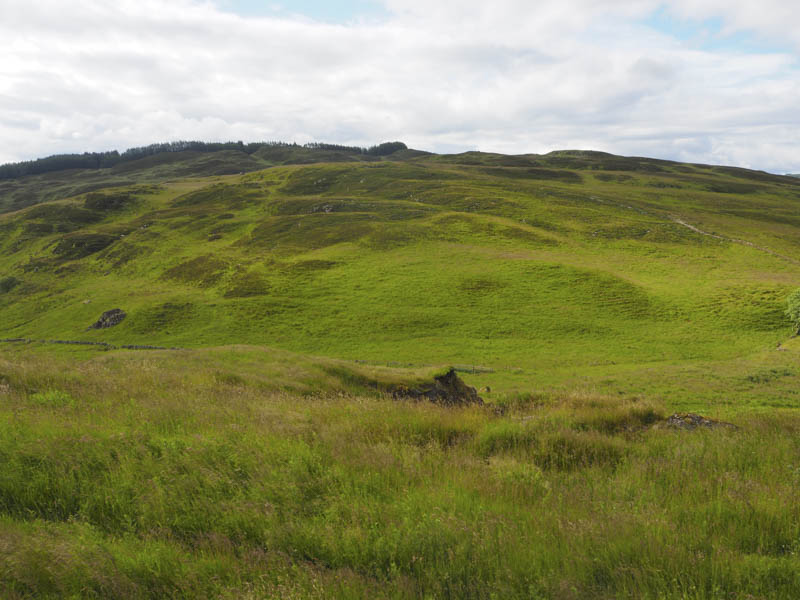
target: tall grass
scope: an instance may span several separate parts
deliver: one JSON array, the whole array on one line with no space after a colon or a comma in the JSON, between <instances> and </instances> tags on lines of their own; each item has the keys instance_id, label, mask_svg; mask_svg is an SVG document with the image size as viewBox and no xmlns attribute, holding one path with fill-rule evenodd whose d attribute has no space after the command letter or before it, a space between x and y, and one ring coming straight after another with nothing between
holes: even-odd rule
<instances>
[{"instance_id":1,"label":"tall grass","mask_svg":"<svg viewBox=\"0 0 800 600\"><path fill-rule=\"evenodd\" d=\"M519 398L503 411L476 407L460 409L343 394L300 395L265 389L232 362L184 364L179 378L169 360L160 368L134 355L119 354L119 360L76 363L71 370L46 359L0 359L0 587L5 597L454 598L796 598L800 593L800 416L790 412L738 416L739 430L679 432L649 427L665 415L664 408L635 399L586 394Z\"/></svg>"}]
</instances>

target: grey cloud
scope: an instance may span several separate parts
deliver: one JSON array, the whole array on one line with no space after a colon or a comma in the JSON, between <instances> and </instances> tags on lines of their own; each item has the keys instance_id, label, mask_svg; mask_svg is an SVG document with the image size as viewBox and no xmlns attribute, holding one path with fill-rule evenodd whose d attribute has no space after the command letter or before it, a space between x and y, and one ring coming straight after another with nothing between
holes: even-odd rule
<instances>
[{"instance_id":1,"label":"grey cloud","mask_svg":"<svg viewBox=\"0 0 800 600\"><path fill-rule=\"evenodd\" d=\"M675 70L672 65L665 61L660 61L655 59L642 57L638 59L630 68L631 73L638 77L646 78L651 80L666 81L672 80L675 76Z\"/></svg>"},{"instance_id":2,"label":"grey cloud","mask_svg":"<svg viewBox=\"0 0 800 600\"><path fill-rule=\"evenodd\" d=\"M40 125L40 121L38 119L29 117L26 114L4 113L0 117L0 126L4 126L10 129L14 129L30 131L38 129ZM2 98L0 98L0 105L2 102Z\"/></svg>"},{"instance_id":3,"label":"grey cloud","mask_svg":"<svg viewBox=\"0 0 800 600\"><path fill-rule=\"evenodd\" d=\"M794 105L800 86L794 53L752 55L694 50L637 22L661 4L655 0L498 1L492 5L474 0L386 0L394 15L382 22L329 25L289 18L245 19L216 10L212 4L178 0L138 0L57 2L53 0L6 0L0 7L0 37L4 58L0 66L0 110L14 118L0 119L0 159L22 159L57 152L119 148L176 138L317 140L365 144L392 138L439 152L471 148L518 153L581 146L624 153L748 164L776 170L800 170L800 157L789 152L800 124ZM698 0L694 10L682 0L671 4L675 14L720 14L716 0ZM747 12L733 1L731 23ZM764 32L780 24L759 24ZM22 128L11 121L38 125Z\"/></svg>"}]
</instances>

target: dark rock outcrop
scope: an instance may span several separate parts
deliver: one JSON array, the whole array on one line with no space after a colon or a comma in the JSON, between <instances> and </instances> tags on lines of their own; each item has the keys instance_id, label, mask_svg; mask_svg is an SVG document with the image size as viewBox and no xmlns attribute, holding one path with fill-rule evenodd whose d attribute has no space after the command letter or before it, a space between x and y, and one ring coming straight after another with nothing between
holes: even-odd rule
<instances>
[{"instance_id":1,"label":"dark rock outcrop","mask_svg":"<svg viewBox=\"0 0 800 600\"><path fill-rule=\"evenodd\" d=\"M700 428L715 428L738 429L734 424L713 420L694 413L676 413L667 418L661 425L661 427L691 431Z\"/></svg>"},{"instance_id":2,"label":"dark rock outcrop","mask_svg":"<svg viewBox=\"0 0 800 600\"><path fill-rule=\"evenodd\" d=\"M467 386L457 375L455 369L450 368L445 374L436 376L433 382L412 388L402 386L393 390L393 397L401 399L409 398L419 400L427 400L434 403L449 406L462 406L475 404L482 405L483 401L474 387Z\"/></svg>"},{"instance_id":3,"label":"dark rock outcrop","mask_svg":"<svg viewBox=\"0 0 800 600\"><path fill-rule=\"evenodd\" d=\"M98 320L86 329L105 329L119 324L127 315L124 311L118 308L117 308L104 312Z\"/></svg>"}]
</instances>

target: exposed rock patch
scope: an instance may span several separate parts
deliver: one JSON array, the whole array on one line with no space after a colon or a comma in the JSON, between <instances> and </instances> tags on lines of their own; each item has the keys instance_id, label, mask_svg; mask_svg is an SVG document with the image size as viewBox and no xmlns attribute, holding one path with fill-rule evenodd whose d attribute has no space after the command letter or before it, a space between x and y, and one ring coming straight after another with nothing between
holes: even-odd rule
<instances>
[{"instance_id":1,"label":"exposed rock patch","mask_svg":"<svg viewBox=\"0 0 800 600\"><path fill-rule=\"evenodd\" d=\"M455 369L451 368L445 374L436 376L433 382L412 388L401 386L393 390L393 396L400 399L409 398L419 400L427 400L434 403L449 406L463 406L475 404L482 405L483 401L474 387L467 386L457 375Z\"/></svg>"},{"instance_id":2,"label":"exposed rock patch","mask_svg":"<svg viewBox=\"0 0 800 600\"><path fill-rule=\"evenodd\" d=\"M86 329L105 329L119 324L127 315L124 311L118 308L117 308L104 312L98 320Z\"/></svg>"},{"instance_id":3,"label":"exposed rock patch","mask_svg":"<svg viewBox=\"0 0 800 600\"><path fill-rule=\"evenodd\" d=\"M700 428L715 428L738 429L735 425L725 422L713 420L694 413L675 413L666 419L659 427L664 428L677 429L690 431Z\"/></svg>"}]
</instances>

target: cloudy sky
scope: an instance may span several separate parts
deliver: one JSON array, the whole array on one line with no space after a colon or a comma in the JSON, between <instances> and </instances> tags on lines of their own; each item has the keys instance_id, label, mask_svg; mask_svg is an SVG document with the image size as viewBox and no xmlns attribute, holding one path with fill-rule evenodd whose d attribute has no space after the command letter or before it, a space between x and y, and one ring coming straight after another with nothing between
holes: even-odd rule
<instances>
[{"instance_id":1,"label":"cloudy sky","mask_svg":"<svg viewBox=\"0 0 800 600\"><path fill-rule=\"evenodd\" d=\"M579 148L717 164L729 164L780 172L800 172L800 3L786 0L455 0L0 0L0 163L60 153L119 149L176 139L319 141L364 145L399 139L412 147L441 152L474 150L520 153Z\"/></svg>"}]
</instances>

